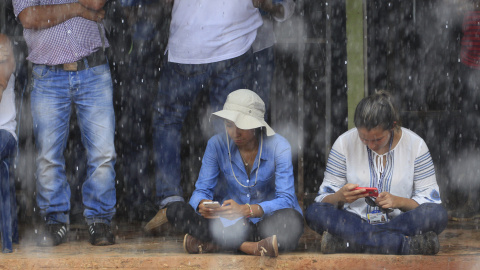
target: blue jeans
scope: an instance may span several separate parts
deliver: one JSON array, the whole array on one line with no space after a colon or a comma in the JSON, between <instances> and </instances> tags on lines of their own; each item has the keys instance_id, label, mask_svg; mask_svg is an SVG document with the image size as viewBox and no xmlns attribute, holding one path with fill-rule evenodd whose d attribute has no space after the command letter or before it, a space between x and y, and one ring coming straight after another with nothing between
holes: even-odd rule
<instances>
[{"instance_id":1,"label":"blue jeans","mask_svg":"<svg viewBox=\"0 0 480 270\"><path fill-rule=\"evenodd\" d=\"M423 204L412 210L405 212L391 220L390 222L379 225L372 225L357 215L335 207L331 204L327 203L315 203L308 207L305 215L307 223L312 229L321 234L326 231L340 238L349 243L348 252L352 252L359 253L364 252L382 254L409 254L409 241L407 236L412 236L431 231L439 234L447 227L447 213L443 206L438 204L428 203Z\"/></svg>"},{"instance_id":2,"label":"blue jeans","mask_svg":"<svg viewBox=\"0 0 480 270\"><path fill-rule=\"evenodd\" d=\"M180 185L181 179L181 162L180 158L181 138L181 131L184 120L197 96L203 90L208 89L210 106L213 112L221 109L229 93L238 89L251 89L252 81L252 63L253 59L251 50L238 57L220 62L205 64L181 64L169 62L165 60L160 80L158 93L154 106L153 124L154 132L153 138L154 150L156 193L156 204L163 209L169 202L183 201L183 191ZM214 129L219 129L218 124Z\"/></svg>"},{"instance_id":3,"label":"blue jeans","mask_svg":"<svg viewBox=\"0 0 480 270\"><path fill-rule=\"evenodd\" d=\"M17 212L15 193L15 185L10 173L10 167L16 144L16 140L12 134L6 130L0 129L0 207L0 228L2 244L2 252L6 253L8 252L12 252L12 242L18 243Z\"/></svg>"},{"instance_id":4,"label":"blue jeans","mask_svg":"<svg viewBox=\"0 0 480 270\"><path fill-rule=\"evenodd\" d=\"M33 91L31 97L31 102L33 121L33 127L37 150L37 203L41 214L48 224L55 223L69 223L70 198L71 194L70 188L66 178L64 153L67 143L72 106L76 108L78 122L81 133L81 139L87 155L87 175L82 187L83 203L85 208L84 215L88 224L96 222L109 224L115 212L116 195L115 188L115 175L114 166L116 159L116 154L114 146L114 132L115 126L113 104L113 88L108 63L76 72L70 72L44 65L33 65Z\"/></svg>"},{"instance_id":5,"label":"blue jeans","mask_svg":"<svg viewBox=\"0 0 480 270\"><path fill-rule=\"evenodd\" d=\"M274 48L273 46L264 49L253 54L254 60L253 86L252 90L258 94L261 97L265 104L266 110L265 119L267 120L270 114L269 111L270 94L271 90L275 67Z\"/></svg>"}]
</instances>

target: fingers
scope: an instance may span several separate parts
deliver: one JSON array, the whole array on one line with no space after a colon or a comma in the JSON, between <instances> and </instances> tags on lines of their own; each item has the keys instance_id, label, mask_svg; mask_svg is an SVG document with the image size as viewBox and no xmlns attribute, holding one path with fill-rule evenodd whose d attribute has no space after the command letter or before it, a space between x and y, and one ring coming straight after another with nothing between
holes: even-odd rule
<instances>
[{"instance_id":1,"label":"fingers","mask_svg":"<svg viewBox=\"0 0 480 270\"><path fill-rule=\"evenodd\" d=\"M390 194L386 192L382 192L378 197L376 201L376 202L378 206L385 209L389 208L393 208L394 204L394 199Z\"/></svg>"},{"instance_id":2,"label":"fingers","mask_svg":"<svg viewBox=\"0 0 480 270\"><path fill-rule=\"evenodd\" d=\"M348 191L351 191L356 188L360 186L357 184L347 183L349 184L345 184L343 188L344 188Z\"/></svg>"},{"instance_id":3,"label":"fingers","mask_svg":"<svg viewBox=\"0 0 480 270\"><path fill-rule=\"evenodd\" d=\"M230 199L226 200L225 200L222 205L222 206L233 205L231 204L236 204L236 202L234 200Z\"/></svg>"},{"instance_id":4,"label":"fingers","mask_svg":"<svg viewBox=\"0 0 480 270\"><path fill-rule=\"evenodd\" d=\"M86 19L94 21L99 22L103 20L105 16L105 10L101 9L103 10L96 11L85 8L83 8L82 17Z\"/></svg>"}]
</instances>

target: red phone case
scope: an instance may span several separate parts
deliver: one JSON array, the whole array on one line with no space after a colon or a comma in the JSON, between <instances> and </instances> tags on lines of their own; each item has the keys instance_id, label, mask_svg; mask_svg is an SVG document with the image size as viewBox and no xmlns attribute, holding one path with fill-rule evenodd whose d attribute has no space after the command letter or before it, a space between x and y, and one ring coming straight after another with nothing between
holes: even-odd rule
<instances>
[{"instance_id":1,"label":"red phone case","mask_svg":"<svg viewBox=\"0 0 480 270\"><path fill-rule=\"evenodd\" d=\"M367 191L364 193L368 193L370 197L378 197L378 189L374 187L358 187L353 190L359 190L364 189Z\"/></svg>"}]
</instances>

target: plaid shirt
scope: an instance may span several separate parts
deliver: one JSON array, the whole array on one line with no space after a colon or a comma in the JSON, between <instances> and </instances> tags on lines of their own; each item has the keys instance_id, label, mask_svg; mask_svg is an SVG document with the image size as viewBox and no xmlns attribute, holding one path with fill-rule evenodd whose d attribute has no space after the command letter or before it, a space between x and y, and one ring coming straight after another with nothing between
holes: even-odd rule
<instances>
[{"instance_id":1,"label":"plaid shirt","mask_svg":"<svg viewBox=\"0 0 480 270\"><path fill-rule=\"evenodd\" d=\"M465 15L463 25L463 36L461 42L461 62L467 66L476 69L480 69L480 11L471 11Z\"/></svg>"},{"instance_id":2,"label":"plaid shirt","mask_svg":"<svg viewBox=\"0 0 480 270\"><path fill-rule=\"evenodd\" d=\"M36 64L56 65L73 62L81 59L91 54L103 46L97 23L80 17L75 17L64 22L49 28L39 30L29 29L24 29L24 37L29 49L29 54L27 59ZM41 5L65 4L79 2L76 0L13 0L14 12L16 16L27 7ZM100 26L104 36L105 32L103 25ZM105 37L105 47L109 46L108 42Z\"/></svg>"}]
</instances>

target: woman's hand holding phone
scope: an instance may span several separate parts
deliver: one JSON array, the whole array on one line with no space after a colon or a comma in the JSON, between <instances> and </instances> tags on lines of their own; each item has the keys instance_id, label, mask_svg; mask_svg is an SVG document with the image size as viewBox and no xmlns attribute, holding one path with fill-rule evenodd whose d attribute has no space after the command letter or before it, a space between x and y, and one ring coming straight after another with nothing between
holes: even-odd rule
<instances>
[{"instance_id":1,"label":"woman's hand holding phone","mask_svg":"<svg viewBox=\"0 0 480 270\"><path fill-rule=\"evenodd\" d=\"M204 217L208 219L212 219L220 217L219 216L217 213L217 210L221 208L219 203L217 202L215 203L211 201L213 200L209 200L203 199L205 200L200 201L198 208L198 212Z\"/></svg>"},{"instance_id":2,"label":"woman's hand holding phone","mask_svg":"<svg viewBox=\"0 0 480 270\"><path fill-rule=\"evenodd\" d=\"M224 201L221 207L217 209L216 208L216 212L219 216L232 220L237 218L246 216L246 210L249 214L249 208L247 211L246 206L247 205L241 205L237 203L234 200L230 199L225 201Z\"/></svg>"}]
</instances>

